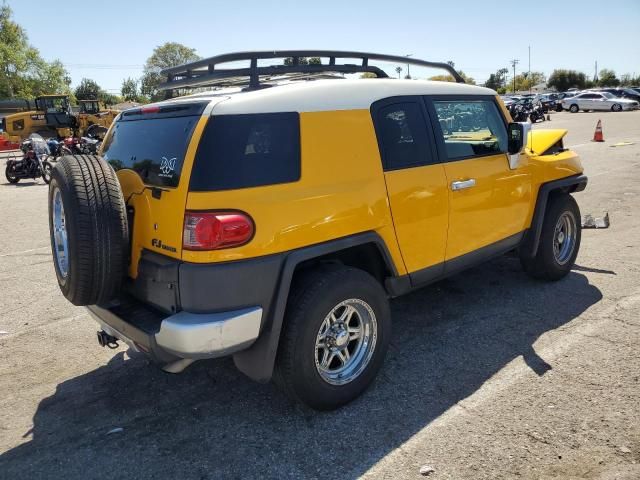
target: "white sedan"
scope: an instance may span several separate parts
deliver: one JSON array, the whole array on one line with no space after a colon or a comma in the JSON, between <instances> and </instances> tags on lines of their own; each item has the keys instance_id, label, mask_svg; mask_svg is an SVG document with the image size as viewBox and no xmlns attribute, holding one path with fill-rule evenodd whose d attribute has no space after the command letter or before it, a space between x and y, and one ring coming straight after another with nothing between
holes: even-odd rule
<instances>
[{"instance_id":1,"label":"white sedan","mask_svg":"<svg viewBox=\"0 0 640 480\"><path fill-rule=\"evenodd\" d=\"M616 97L610 93L606 92L585 92L572 97L563 99L561 102L563 109L568 110L573 113L577 113L580 110L586 111L593 110L608 110L612 111L633 110L638 109L640 105L637 101L633 100Z\"/></svg>"}]
</instances>

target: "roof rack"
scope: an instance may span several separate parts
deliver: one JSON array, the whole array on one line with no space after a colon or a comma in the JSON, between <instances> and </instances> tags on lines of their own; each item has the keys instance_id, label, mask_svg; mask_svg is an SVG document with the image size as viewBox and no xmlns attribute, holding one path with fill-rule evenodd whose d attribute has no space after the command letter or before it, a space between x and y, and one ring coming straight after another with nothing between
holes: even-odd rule
<instances>
[{"instance_id":1,"label":"roof rack","mask_svg":"<svg viewBox=\"0 0 640 480\"><path fill-rule=\"evenodd\" d=\"M225 84L225 80L233 79L232 83L237 85L238 77L248 77L248 89L258 89L268 85L260 84L260 77L298 73L314 74L331 72L336 73L373 73L379 78L389 77L381 68L368 64L370 60L391 62L442 69L447 71L459 83L466 82L450 64L426 61L409 57L349 51L321 50L282 50L273 51L239 52L220 55L165 69L160 72L167 77L167 81L158 86L158 90L170 91L174 89L203 87L216 85L221 86ZM258 59L291 58L290 64L258 66ZM232 68L216 69L220 64L239 61L250 61L250 66L246 68ZM329 63L321 64L301 63L301 60L309 57L329 58ZM335 59L359 59L359 64L338 63Z\"/></svg>"}]
</instances>

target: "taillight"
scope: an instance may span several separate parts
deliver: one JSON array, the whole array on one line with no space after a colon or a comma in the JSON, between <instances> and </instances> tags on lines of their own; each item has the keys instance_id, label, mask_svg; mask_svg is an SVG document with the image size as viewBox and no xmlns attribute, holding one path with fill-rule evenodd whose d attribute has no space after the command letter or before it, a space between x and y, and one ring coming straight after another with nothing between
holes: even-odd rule
<instances>
[{"instance_id":1,"label":"taillight","mask_svg":"<svg viewBox=\"0 0 640 480\"><path fill-rule=\"evenodd\" d=\"M187 250L211 250L235 247L242 245L251 240L255 230L253 221L248 215L237 212L201 212L187 211L185 215L183 238L183 248Z\"/></svg>"}]
</instances>

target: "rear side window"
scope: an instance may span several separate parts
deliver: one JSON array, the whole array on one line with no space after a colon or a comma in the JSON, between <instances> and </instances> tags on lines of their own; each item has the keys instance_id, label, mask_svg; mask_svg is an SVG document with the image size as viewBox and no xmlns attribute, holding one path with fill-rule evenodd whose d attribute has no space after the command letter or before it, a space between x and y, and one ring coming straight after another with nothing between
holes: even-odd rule
<instances>
[{"instance_id":1,"label":"rear side window","mask_svg":"<svg viewBox=\"0 0 640 480\"><path fill-rule=\"evenodd\" d=\"M103 156L112 166L116 170L127 168L133 170L139 174L145 184L163 187L174 187L178 185L185 154L195 126L201 116L189 115L190 116L167 117L118 121L114 126L104 142L103 149Z\"/></svg>"},{"instance_id":2,"label":"rear side window","mask_svg":"<svg viewBox=\"0 0 640 480\"><path fill-rule=\"evenodd\" d=\"M293 112L283 113L248 114L212 116L208 122L199 145L191 177L190 191L212 191L245 188L299 181L301 173L299 113Z\"/></svg>"},{"instance_id":3,"label":"rear side window","mask_svg":"<svg viewBox=\"0 0 640 480\"><path fill-rule=\"evenodd\" d=\"M403 102L393 104L380 108L376 114L376 132L379 142L384 170L394 170L413 167L433 163L432 152L428 141L426 121L423 115L421 105L416 102Z\"/></svg>"},{"instance_id":4,"label":"rear side window","mask_svg":"<svg viewBox=\"0 0 640 480\"><path fill-rule=\"evenodd\" d=\"M448 160L452 160L503 153L507 151L507 130L504 121L497 108L495 102L488 100L465 100L439 101L433 101L443 139Z\"/></svg>"}]
</instances>

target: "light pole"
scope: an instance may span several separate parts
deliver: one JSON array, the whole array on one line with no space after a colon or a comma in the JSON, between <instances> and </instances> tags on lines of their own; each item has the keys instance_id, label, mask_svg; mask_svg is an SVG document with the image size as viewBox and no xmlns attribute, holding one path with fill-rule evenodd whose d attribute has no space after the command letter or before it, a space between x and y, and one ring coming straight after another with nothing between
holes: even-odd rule
<instances>
[{"instance_id":1,"label":"light pole","mask_svg":"<svg viewBox=\"0 0 640 480\"><path fill-rule=\"evenodd\" d=\"M410 72L410 65L411 64L407 63L407 77L405 78L411 79ZM406 54L405 57L409 57L413 56L413 54Z\"/></svg>"},{"instance_id":2,"label":"light pole","mask_svg":"<svg viewBox=\"0 0 640 480\"><path fill-rule=\"evenodd\" d=\"M516 66L519 62L519 60L518 59L514 59L510 62L513 68L513 92L515 95L516 79Z\"/></svg>"},{"instance_id":3,"label":"light pole","mask_svg":"<svg viewBox=\"0 0 640 480\"><path fill-rule=\"evenodd\" d=\"M531 93L532 89L531 70L531 48L529 45L528 50L528 77L529 89L529 93Z\"/></svg>"}]
</instances>

